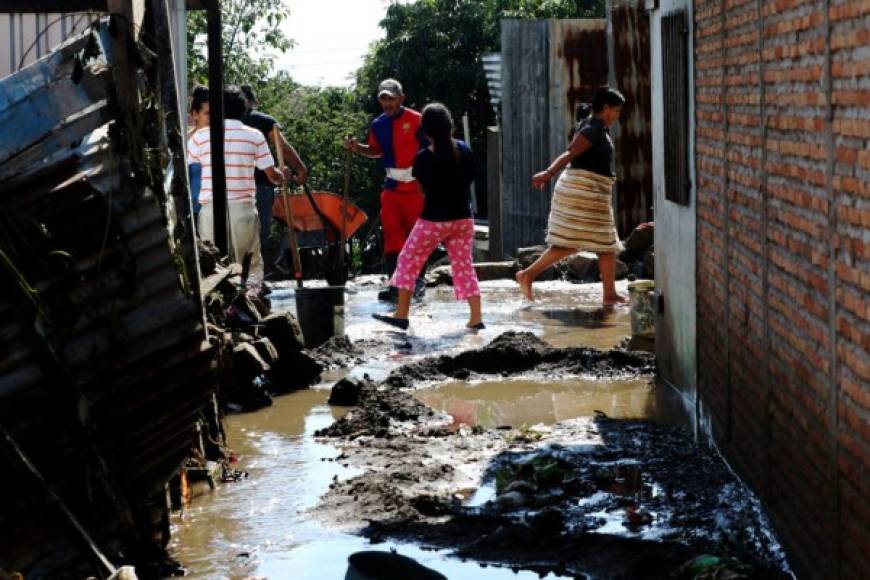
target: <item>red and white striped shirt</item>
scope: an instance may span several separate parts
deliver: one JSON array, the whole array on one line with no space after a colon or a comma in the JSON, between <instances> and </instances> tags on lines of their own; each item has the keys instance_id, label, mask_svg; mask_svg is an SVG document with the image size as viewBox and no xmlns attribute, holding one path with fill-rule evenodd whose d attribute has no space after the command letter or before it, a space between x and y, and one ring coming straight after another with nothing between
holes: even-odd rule
<instances>
[{"instance_id":1,"label":"red and white striped shirt","mask_svg":"<svg viewBox=\"0 0 870 580\"><path fill-rule=\"evenodd\" d=\"M256 185L254 175L255 168L262 170L275 165L272 155L264 136L259 130L245 125L239 120L226 119L225 124L225 134L224 138L227 191L227 200L237 200L254 199L256 195ZM196 131L188 140L188 162L202 164L202 182L199 198L201 204L211 204L213 191L209 128L205 127Z\"/></svg>"}]
</instances>

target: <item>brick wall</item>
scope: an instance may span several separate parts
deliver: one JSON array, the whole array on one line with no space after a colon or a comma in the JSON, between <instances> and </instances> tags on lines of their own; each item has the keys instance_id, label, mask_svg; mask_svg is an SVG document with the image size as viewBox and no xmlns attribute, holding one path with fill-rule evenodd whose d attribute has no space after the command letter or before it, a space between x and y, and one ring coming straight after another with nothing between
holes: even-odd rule
<instances>
[{"instance_id":1,"label":"brick wall","mask_svg":"<svg viewBox=\"0 0 870 580\"><path fill-rule=\"evenodd\" d=\"M698 369L699 392L715 438L727 456L762 496L802 578L859 578L870 569L870 510L866 468L870 438L870 389L868 298L870 277L870 0L695 0L694 9L697 205Z\"/></svg>"}]
</instances>

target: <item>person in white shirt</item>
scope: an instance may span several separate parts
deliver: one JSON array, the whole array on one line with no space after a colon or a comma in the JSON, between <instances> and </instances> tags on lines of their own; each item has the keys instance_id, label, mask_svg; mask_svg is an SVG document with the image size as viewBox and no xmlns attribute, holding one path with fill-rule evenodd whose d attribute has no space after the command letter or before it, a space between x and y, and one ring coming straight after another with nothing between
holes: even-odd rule
<instances>
[{"instance_id":1,"label":"person in white shirt","mask_svg":"<svg viewBox=\"0 0 870 580\"><path fill-rule=\"evenodd\" d=\"M273 183L280 184L289 179L293 172L286 168L283 174L275 163L265 138L259 130L245 125L240 121L247 111L245 96L237 86L227 86L224 91L225 129L224 137L226 182L228 209L229 238L231 246L230 255L238 263L242 263L246 253L251 252L250 285L257 288L262 281L264 273L260 244L260 222L256 207L256 194L255 169L261 169ZM209 128L205 127L194 132L188 142L188 164L200 163L202 167L202 181L199 198L202 208L199 214L199 233L202 240L214 241L214 231L212 171Z\"/></svg>"}]
</instances>

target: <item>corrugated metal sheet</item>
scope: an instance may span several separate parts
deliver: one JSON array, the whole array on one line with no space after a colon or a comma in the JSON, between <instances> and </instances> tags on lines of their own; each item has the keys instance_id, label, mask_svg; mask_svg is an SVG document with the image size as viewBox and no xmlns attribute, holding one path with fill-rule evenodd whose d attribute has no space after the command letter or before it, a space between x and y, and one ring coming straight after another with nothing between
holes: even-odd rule
<instances>
[{"instance_id":1,"label":"corrugated metal sheet","mask_svg":"<svg viewBox=\"0 0 870 580\"><path fill-rule=\"evenodd\" d=\"M100 36L90 32L30 67L0 81L0 120L5 126L0 142L0 258L0 421L99 544L123 532L128 546L150 530L147 506L185 459L194 440L194 422L216 388L215 356L208 342L198 290L198 272L191 271L192 241L189 213L177 209L178 198L190 205L185 193L167 189L182 153L179 139L166 136L179 130L174 91L166 90L172 71L165 59L143 56L147 98L131 118L147 129L132 132L116 114L116 90L120 78L110 56L113 43L104 27ZM22 466L0 453L6 501L0 504L0 567L39 577L59 568L76 550L55 509ZM148 47L159 56L170 45ZM151 38L164 38L152 28Z\"/></svg>"},{"instance_id":2,"label":"corrugated metal sheet","mask_svg":"<svg viewBox=\"0 0 870 580\"><path fill-rule=\"evenodd\" d=\"M497 112L500 106L502 91L501 53L487 53L482 56L483 67L487 80L487 84L490 97L490 103Z\"/></svg>"},{"instance_id":3,"label":"corrugated metal sheet","mask_svg":"<svg viewBox=\"0 0 870 580\"><path fill-rule=\"evenodd\" d=\"M22 13L12 13L8 14L0 14L0 79L35 62L52 51L68 38L78 35L94 21L99 18L99 14L87 13L52 13L44 14ZM26 9L26 4L22 3L21 7Z\"/></svg>"},{"instance_id":4,"label":"corrugated metal sheet","mask_svg":"<svg viewBox=\"0 0 870 580\"><path fill-rule=\"evenodd\" d=\"M627 101L619 122L612 131L616 148L616 168L617 176L615 209L618 229L621 235L628 235L638 224L653 220L652 209L654 197L652 187L652 140L650 53L650 37L649 16L643 5L643 0L608 0L608 38L611 60L609 84L618 88L624 95Z\"/></svg>"},{"instance_id":5,"label":"corrugated metal sheet","mask_svg":"<svg viewBox=\"0 0 870 580\"><path fill-rule=\"evenodd\" d=\"M518 247L543 243L550 202L549 191L541 192L531 187L531 176L545 167L556 156L566 149L577 103L588 99L594 89L607 80L605 20L601 19L537 21L503 20L501 32L503 93L502 98L502 246L506 254L515 254Z\"/></svg>"}]
</instances>

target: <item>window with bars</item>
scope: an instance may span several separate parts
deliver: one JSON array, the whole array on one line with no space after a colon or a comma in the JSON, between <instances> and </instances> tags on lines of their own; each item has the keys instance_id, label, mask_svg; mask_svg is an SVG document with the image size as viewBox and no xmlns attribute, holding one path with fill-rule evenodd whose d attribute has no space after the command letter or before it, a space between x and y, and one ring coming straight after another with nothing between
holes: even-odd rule
<instances>
[{"instance_id":1,"label":"window with bars","mask_svg":"<svg viewBox=\"0 0 870 580\"><path fill-rule=\"evenodd\" d=\"M665 198L670 201L685 205L690 205L689 151L688 52L688 36L689 32L686 10L680 10L662 17L661 38L663 70L664 140Z\"/></svg>"}]
</instances>

